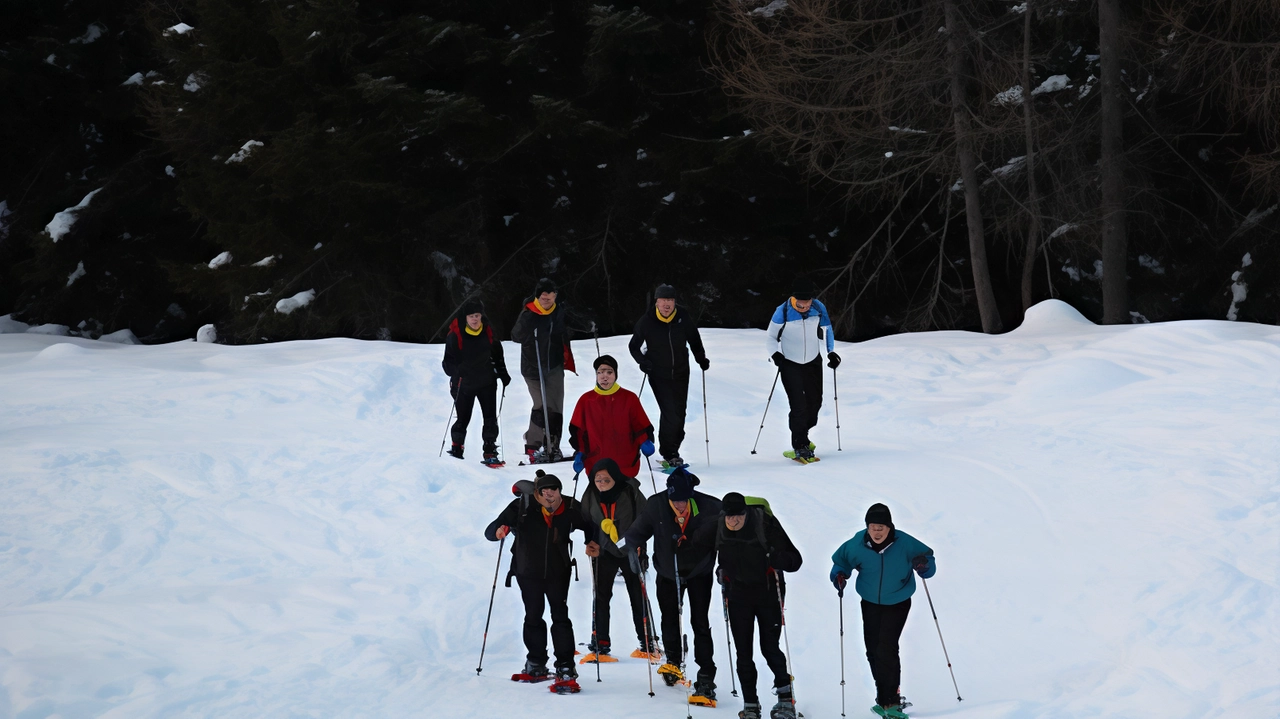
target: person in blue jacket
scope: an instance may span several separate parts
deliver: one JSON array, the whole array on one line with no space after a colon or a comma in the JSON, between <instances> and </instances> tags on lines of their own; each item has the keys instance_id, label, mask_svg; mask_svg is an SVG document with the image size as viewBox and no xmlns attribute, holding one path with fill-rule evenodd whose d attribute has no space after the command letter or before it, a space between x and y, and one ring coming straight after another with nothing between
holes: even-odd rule
<instances>
[{"instance_id":1,"label":"person in blue jacket","mask_svg":"<svg viewBox=\"0 0 1280 719\"><path fill-rule=\"evenodd\" d=\"M833 555L830 579L842 596L847 579L857 572L855 588L860 598L867 658L875 681L877 693L875 712L881 716L899 719L906 716L902 711L903 701L899 693L901 670L899 655L899 642L911 605L911 597L916 588L914 573L926 579L934 576L936 568L933 550L918 540L894 527L889 507L877 502L869 508L865 516L866 528L841 545Z\"/></svg>"},{"instance_id":2,"label":"person in blue jacket","mask_svg":"<svg viewBox=\"0 0 1280 719\"><path fill-rule=\"evenodd\" d=\"M816 288L810 280L800 280L788 300L776 309L767 328L767 348L771 353L770 358L777 367L790 405L789 423L794 459L806 463L814 460L814 449L810 442L809 432L817 423L823 396L822 354L825 349L829 367L836 369L842 360L835 351L832 324L825 305L815 298Z\"/></svg>"}]
</instances>

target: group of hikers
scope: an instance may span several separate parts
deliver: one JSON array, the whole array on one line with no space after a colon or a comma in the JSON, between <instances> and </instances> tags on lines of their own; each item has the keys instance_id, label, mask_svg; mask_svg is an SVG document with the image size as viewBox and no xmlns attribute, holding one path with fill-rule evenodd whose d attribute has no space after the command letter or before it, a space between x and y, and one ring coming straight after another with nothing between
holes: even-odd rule
<instances>
[{"instance_id":1,"label":"group of hikers","mask_svg":"<svg viewBox=\"0 0 1280 719\"><path fill-rule=\"evenodd\" d=\"M595 359L596 385L579 399L568 425L576 479L585 470L588 483L580 498L565 495L562 480L539 469L535 481L517 481L515 497L484 531L490 542L513 538L510 577L517 579L524 604L523 638L527 653L525 667L512 680L531 682L553 680L552 692L577 693L574 629L568 615L568 589L575 566L571 535L580 531L591 564L593 627L584 662L614 662L610 607L616 575L624 577L638 647L630 655L654 663L665 685L686 687L690 704L716 707L716 668L709 613L716 582L735 646L743 700L742 719L762 719L753 649L757 624L761 654L772 673L773 704L770 719L797 719L789 658L779 645L785 623L786 572L798 572L803 559L766 500L732 491L718 498L698 490L700 481L680 456L690 375L689 350L704 372L710 367L694 320L676 301L674 288L664 284L655 291L655 308L638 320L628 349L653 387L661 413L658 443L667 477L665 489L646 498L638 480L640 457L655 453L653 429L636 395L617 385L618 361L605 354ZM875 713L894 719L906 717L900 685L899 641L916 587L914 576L932 577L936 569L932 549L894 526L889 508L877 502L866 511L864 528L834 551L829 578L842 599L850 577L860 599L867 659L876 685ZM808 432L816 425L823 392L822 354L833 371L839 364L829 317L812 284L801 283L771 317L767 343L790 402L791 458L802 463L817 461ZM522 344L521 371L534 402L524 446L530 464L563 461L559 446L563 417L564 370L575 370L567 325L554 283L543 278L512 329L512 339ZM502 351L476 302L451 327L444 359L459 420L452 428L452 455L461 459L472 402L479 399L484 417L484 463L497 467L496 381L509 382ZM692 630L695 676L686 677L687 646L682 641L685 614ZM652 612L646 579L652 557L659 618ZM547 613L555 665L548 670Z\"/></svg>"}]
</instances>

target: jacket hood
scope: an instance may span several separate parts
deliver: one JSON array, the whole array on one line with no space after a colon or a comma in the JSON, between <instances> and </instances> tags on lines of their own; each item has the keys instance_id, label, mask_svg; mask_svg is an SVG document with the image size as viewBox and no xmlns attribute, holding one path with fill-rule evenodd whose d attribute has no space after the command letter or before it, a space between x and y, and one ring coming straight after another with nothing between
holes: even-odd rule
<instances>
[{"instance_id":1,"label":"jacket hood","mask_svg":"<svg viewBox=\"0 0 1280 719\"><path fill-rule=\"evenodd\" d=\"M590 474L588 478L594 489L594 477L599 471L603 470L607 471L616 483L621 486L629 486L636 489L641 488L637 478L628 477L622 473L619 466L615 460L606 457L594 463L590 470Z\"/></svg>"}]
</instances>

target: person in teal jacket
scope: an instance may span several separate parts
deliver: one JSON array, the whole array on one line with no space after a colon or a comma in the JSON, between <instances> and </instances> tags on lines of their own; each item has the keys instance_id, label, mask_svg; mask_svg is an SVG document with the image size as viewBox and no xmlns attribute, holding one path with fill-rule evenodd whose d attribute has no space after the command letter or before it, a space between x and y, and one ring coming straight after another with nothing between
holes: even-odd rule
<instances>
[{"instance_id":1,"label":"person in teal jacket","mask_svg":"<svg viewBox=\"0 0 1280 719\"><path fill-rule=\"evenodd\" d=\"M914 573L926 578L934 576L936 567L932 549L908 534L894 528L890 511L886 505L878 503L870 507L865 516L866 528L841 545L833 555L830 579L842 597L847 579L857 572L855 588L860 597L867 657L876 685L878 704L871 709L881 716L896 719L905 717L900 689L901 668L899 654L899 643L916 586Z\"/></svg>"}]
</instances>

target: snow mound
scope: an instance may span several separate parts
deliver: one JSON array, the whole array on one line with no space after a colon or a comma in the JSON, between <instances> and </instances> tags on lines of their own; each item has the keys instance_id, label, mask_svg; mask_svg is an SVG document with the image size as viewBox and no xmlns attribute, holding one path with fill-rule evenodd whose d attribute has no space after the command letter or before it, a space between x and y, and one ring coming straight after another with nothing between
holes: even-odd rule
<instances>
[{"instance_id":1,"label":"snow mound","mask_svg":"<svg viewBox=\"0 0 1280 719\"><path fill-rule=\"evenodd\" d=\"M69 327L65 325L48 323L34 326L27 329L25 333L58 336L67 336L69 333Z\"/></svg>"},{"instance_id":2,"label":"snow mound","mask_svg":"<svg viewBox=\"0 0 1280 719\"><path fill-rule=\"evenodd\" d=\"M209 269L217 269L231 263L233 259L232 253L228 251L223 251L210 261L207 265Z\"/></svg>"},{"instance_id":3,"label":"snow mound","mask_svg":"<svg viewBox=\"0 0 1280 719\"><path fill-rule=\"evenodd\" d=\"M112 333L102 335L98 340L102 342L129 345L141 345L141 343L131 330L125 328Z\"/></svg>"},{"instance_id":4,"label":"snow mound","mask_svg":"<svg viewBox=\"0 0 1280 719\"><path fill-rule=\"evenodd\" d=\"M183 35L195 29L194 27L189 25L184 22L181 22L164 30L163 35L168 36L174 34Z\"/></svg>"},{"instance_id":5,"label":"snow mound","mask_svg":"<svg viewBox=\"0 0 1280 719\"><path fill-rule=\"evenodd\" d=\"M28 331L30 325L13 319L11 314L0 316L0 334L20 333L24 333Z\"/></svg>"},{"instance_id":6,"label":"snow mound","mask_svg":"<svg viewBox=\"0 0 1280 719\"><path fill-rule=\"evenodd\" d=\"M1065 302L1055 299L1049 299L1038 303L1027 310L1022 324L1012 332L1022 332L1026 331L1041 332L1075 329L1096 326L1073 307Z\"/></svg>"},{"instance_id":7,"label":"snow mound","mask_svg":"<svg viewBox=\"0 0 1280 719\"><path fill-rule=\"evenodd\" d=\"M88 354L87 350L80 346L71 342L59 342L49 346L37 353L33 361L40 362L52 361L67 358L76 358Z\"/></svg>"},{"instance_id":8,"label":"snow mound","mask_svg":"<svg viewBox=\"0 0 1280 719\"><path fill-rule=\"evenodd\" d=\"M195 341L199 343L216 343L217 339L217 334L215 325L211 324L205 324L198 329L196 336Z\"/></svg>"},{"instance_id":9,"label":"snow mound","mask_svg":"<svg viewBox=\"0 0 1280 719\"><path fill-rule=\"evenodd\" d=\"M1123 367L1111 361L1098 358L1080 357L1049 362L1040 367L1027 371L1017 383L1022 398L1040 401L1067 399L1077 400L1108 392L1132 383L1147 380L1148 376Z\"/></svg>"}]
</instances>

